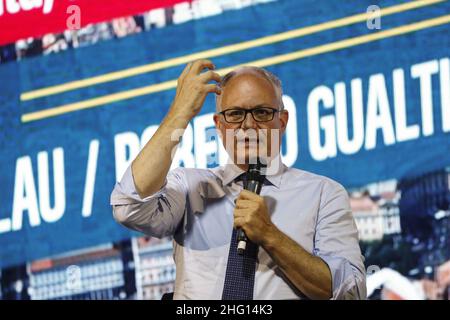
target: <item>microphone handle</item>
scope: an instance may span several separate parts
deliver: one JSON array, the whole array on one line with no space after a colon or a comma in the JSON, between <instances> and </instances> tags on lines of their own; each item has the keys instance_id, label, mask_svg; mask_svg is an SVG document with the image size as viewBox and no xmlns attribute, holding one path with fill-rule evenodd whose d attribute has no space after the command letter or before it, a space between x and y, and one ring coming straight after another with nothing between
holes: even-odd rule
<instances>
[{"instance_id":1,"label":"microphone handle","mask_svg":"<svg viewBox=\"0 0 450 320\"><path fill-rule=\"evenodd\" d=\"M239 228L238 227L237 234L237 240L238 242L237 251L239 255L243 255L244 252L246 248L246 246L248 239L243 229ZM257 180L248 180L245 189L255 193L259 195L261 191L262 186L262 182Z\"/></svg>"}]
</instances>

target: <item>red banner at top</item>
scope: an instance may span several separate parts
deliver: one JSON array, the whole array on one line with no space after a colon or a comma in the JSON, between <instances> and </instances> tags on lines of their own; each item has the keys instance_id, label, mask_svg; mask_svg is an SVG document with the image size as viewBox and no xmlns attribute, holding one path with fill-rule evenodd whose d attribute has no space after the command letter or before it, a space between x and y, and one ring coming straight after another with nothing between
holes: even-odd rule
<instances>
[{"instance_id":1,"label":"red banner at top","mask_svg":"<svg viewBox=\"0 0 450 320\"><path fill-rule=\"evenodd\" d=\"M157 8L168 7L180 2L191 2L184 0L0 0L0 45L11 43L23 38L43 36L48 33L58 33L71 28L85 26L89 24L112 20L113 18L134 15Z\"/></svg>"}]
</instances>

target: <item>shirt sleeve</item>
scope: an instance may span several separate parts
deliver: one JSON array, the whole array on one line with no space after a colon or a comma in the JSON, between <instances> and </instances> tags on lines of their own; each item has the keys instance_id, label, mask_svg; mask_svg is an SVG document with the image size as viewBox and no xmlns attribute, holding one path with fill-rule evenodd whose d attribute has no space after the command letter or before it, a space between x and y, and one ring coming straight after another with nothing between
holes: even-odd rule
<instances>
[{"instance_id":1,"label":"shirt sleeve","mask_svg":"<svg viewBox=\"0 0 450 320\"><path fill-rule=\"evenodd\" d=\"M135 186L131 167L130 165L127 169L120 182L116 183L111 195L110 202L113 208L113 215L116 221L128 228L144 233L150 236L160 238L173 235L183 216L185 211L187 191L183 168L178 168L169 172L162 188L154 194L145 198L141 198L137 192Z\"/></svg>"},{"instance_id":2,"label":"shirt sleeve","mask_svg":"<svg viewBox=\"0 0 450 320\"><path fill-rule=\"evenodd\" d=\"M332 280L332 299L366 299L366 282L364 263L364 258L361 254L359 245L358 232L353 217L350 206L347 192L341 185L333 181L326 181L322 191L320 208L316 228L316 233L314 243L314 254L322 259L328 266L331 272Z\"/></svg>"}]
</instances>

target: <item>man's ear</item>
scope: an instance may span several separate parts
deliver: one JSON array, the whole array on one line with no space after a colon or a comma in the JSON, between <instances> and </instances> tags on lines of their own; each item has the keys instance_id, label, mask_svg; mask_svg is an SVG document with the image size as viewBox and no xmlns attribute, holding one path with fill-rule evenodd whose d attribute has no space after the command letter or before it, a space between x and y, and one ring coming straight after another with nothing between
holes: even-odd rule
<instances>
[{"instance_id":1,"label":"man's ear","mask_svg":"<svg viewBox=\"0 0 450 320\"><path fill-rule=\"evenodd\" d=\"M217 133L217 135L218 133L220 140L221 138L223 142L222 132L223 126L222 128L223 124L221 121L220 116L221 115L215 114L214 113L213 118L215 125Z\"/></svg>"},{"instance_id":2,"label":"man's ear","mask_svg":"<svg viewBox=\"0 0 450 320\"><path fill-rule=\"evenodd\" d=\"M220 130L221 128L222 123L221 122L219 117L221 116L217 114L214 114L213 117L214 122L217 129Z\"/></svg>"},{"instance_id":3,"label":"man's ear","mask_svg":"<svg viewBox=\"0 0 450 320\"><path fill-rule=\"evenodd\" d=\"M285 132L289 118L289 112L285 109L280 112L279 116L281 124L281 129L283 133Z\"/></svg>"}]
</instances>

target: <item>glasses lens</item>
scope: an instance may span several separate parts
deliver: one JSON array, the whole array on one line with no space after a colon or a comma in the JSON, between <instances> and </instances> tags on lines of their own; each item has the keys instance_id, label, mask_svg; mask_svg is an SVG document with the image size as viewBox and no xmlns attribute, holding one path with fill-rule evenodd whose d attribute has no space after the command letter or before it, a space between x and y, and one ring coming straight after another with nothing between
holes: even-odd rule
<instances>
[{"instance_id":1,"label":"glasses lens","mask_svg":"<svg viewBox=\"0 0 450 320\"><path fill-rule=\"evenodd\" d=\"M244 110L240 110L236 109L234 110L228 110L224 112L225 120L229 122L240 122L245 118L245 114L246 114Z\"/></svg>"},{"instance_id":2,"label":"glasses lens","mask_svg":"<svg viewBox=\"0 0 450 320\"><path fill-rule=\"evenodd\" d=\"M272 120L274 113L274 112L272 109L268 108L257 108L259 109L254 109L252 112L253 116L256 121L268 121Z\"/></svg>"}]
</instances>

